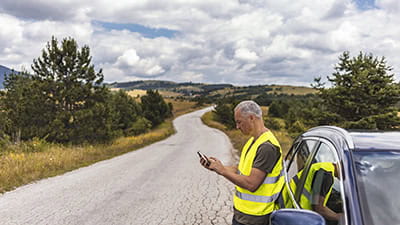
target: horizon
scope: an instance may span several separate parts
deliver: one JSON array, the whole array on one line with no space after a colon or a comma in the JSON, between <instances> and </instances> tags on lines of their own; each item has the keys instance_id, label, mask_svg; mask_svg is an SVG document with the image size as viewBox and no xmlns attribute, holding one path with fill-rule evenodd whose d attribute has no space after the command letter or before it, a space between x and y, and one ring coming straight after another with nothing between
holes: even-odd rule
<instances>
[{"instance_id":1,"label":"horizon","mask_svg":"<svg viewBox=\"0 0 400 225\"><path fill-rule=\"evenodd\" d=\"M147 79L145 80L140 80L122 81L114 81L110 82L104 81L103 84L107 85L111 85L116 83L120 84L124 83L137 82L147 81L170 82L180 84L189 83L196 84L215 85L231 85L235 87L257 86L259 85L262 86L283 86L298 87L313 88L310 86L295 85L285 84L277 84L273 83L267 84L269 83L256 84L248 85L242 84L236 85L238 84L228 83L214 83L200 82L196 82L188 81L178 82L170 80L151 79ZM13 68L10 68L4 65L1 65L0 63L0 67L3 67L9 70L13 70ZM18 72L22 72L20 71L18 71L14 69L14 71ZM0 74L1 77L4 75ZM2 86L0 83L0 87Z\"/></svg>"}]
</instances>

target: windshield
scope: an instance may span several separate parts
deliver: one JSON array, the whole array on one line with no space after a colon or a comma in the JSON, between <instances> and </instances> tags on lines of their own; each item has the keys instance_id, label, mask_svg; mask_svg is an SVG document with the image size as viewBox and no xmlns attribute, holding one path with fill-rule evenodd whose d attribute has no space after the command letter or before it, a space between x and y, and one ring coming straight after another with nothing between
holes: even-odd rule
<instances>
[{"instance_id":1,"label":"windshield","mask_svg":"<svg viewBox=\"0 0 400 225\"><path fill-rule=\"evenodd\" d=\"M355 152L356 171L357 175L356 177L359 190L360 204L365 224L369 225L394 224L400 224L400 215L398 211L400 208L400 196L398 191L400 187L400 152L392 151L387 151L385 152Z\"/></svg>"}]
</instances>

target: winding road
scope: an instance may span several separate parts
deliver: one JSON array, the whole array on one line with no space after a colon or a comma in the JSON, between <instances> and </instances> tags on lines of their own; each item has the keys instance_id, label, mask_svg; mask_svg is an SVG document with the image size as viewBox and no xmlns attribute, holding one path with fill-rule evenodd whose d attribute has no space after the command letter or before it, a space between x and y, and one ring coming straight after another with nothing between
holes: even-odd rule
<instances>
[{"instance_id":1,"label":"winding road","mask_svg":"<svg viewBox=\"0 0 400 225\"><path fill-rule=\"evenodd\" d=\"M233 185L221 177L203 168L199 163L197 151L201 151L205 154L219 158L225 164L231 164L232 157L231 152L232 147L230 141L222 132L205 126L200 119L201 115L212 108L208 108L178 117L174 122L177 133L169 138L138 150L67 173L63 175L42 180L19 188L13 191L0 195L0 224L14 225L31 224L91 224L95 225L104 224L130 224L147 225L215 224L222 225L231 223L232 213L232 201Z\"/></svg>"}]
</instances>

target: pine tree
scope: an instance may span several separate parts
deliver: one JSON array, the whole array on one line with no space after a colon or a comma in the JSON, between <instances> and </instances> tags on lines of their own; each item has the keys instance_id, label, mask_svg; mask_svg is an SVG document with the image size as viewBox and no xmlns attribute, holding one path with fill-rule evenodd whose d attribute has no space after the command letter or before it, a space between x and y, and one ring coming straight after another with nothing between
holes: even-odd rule
<instances>
[{"instance_id":1,"label":"pine tree","mask_svg":"<svg viewBox=\"0 0 400 225\"><path fill-rule=\"evenodd\" d=\"M52 41L48 42L45 49L43 49L41 57L34 59L32 69L34 73L31 78L41 84L39 88L44 97L46 102L53 106L52 113L56 116L48 124L49 130L48 139L52 141L61 142L71 142L75 143L105 141L112 139L116 135L111 127L112 120L111 115L113 110L106 104L110 93L102 83L103 79L102 69L95 73L94 65L91 64L90 50L88 46L83 46L80 50L76 41L72 38L66 38L61 41L60 47L56 38L52 37Z\"/></svg>"},{"instance_id":2,"label":"pine tree","mask_svg":"<svg viewBox=\"0 0 400 225\"><path fill-rule=\"evenodd\" d=\"M26 72L20 73L13 73L6 76L4 84L7 91L5 91L1 100L1 104L3 109L3 113L7 119L7 125L6 133L11 136L13 141L16 142L34 137L43 137L49 132L48 124L54 117L53 113L54 109L52 105L47 102L40 90L41 84L33 80L31 75Z\"/></svg>"},{"instance_id":3,"label":"pine tree","mask_svg":"<svg viewBox=\"0 0 400 225\"><path fill-rule=\"evenodd\" d=\"M320 83L320 78L315 79L317 83L315 86L320 92L320 96L326 105L328 110L337 115L346 121L343 126L349 128L366 128L391 129L400 125L400 121L397 115L397 110L393 107L399 100L400 89L399 84L394 81L394 76L391 72L392 68L388 66L384 57L380 58L375 57L371 54L363 54L361 51L357 57L350 58L349 52L344 52L339 58L339 62L335 67L335 72L328 79L332 84L332 88L324 88L324 84Z\"/></svg>"},{"instance_id":4,"label":"pine tree","mask_svg":"<svg viewBox=\"0 0 400 225\"><path fill-rule=\"evenodd\" d=\"M141 97L141 105L143 110L143 114L145 118L152 122L152 127L154 127L162 123L164 120L172 115L171 107L166 103L162 97L158 92L159 91L148 90L145 95Z\"/></svg>"}]
</instances>

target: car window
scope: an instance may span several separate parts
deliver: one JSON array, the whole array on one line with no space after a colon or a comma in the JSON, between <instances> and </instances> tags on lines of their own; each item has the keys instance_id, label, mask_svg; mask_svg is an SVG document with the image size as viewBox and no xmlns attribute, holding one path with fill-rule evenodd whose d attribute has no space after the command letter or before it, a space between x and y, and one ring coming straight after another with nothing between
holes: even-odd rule
<instances>
[{"instance_id":1,"label":"car window","mask_svg":"<svg viewBox=\"0 0 400 225\"><path fill-rule=\"evenodd\" d=\"M336 152L332 144L322 141L316 149L316 154L312 159L310 164L307 168L306 173L302 174L303 185L302 188L298 188L296 194L300 206L305 209L309 209L321 214L325 218L328 225L335 225L339 224L339 221L343 220L343 207L340 175L339 170L339 163L336 156Z\"/></svg>"},{"instance_id":2,"label":"car window","mask_svg":"<svg viewBox=\"0 0 400 225\"><path fill-rule=\"evenodd\" d=\"M398 211L400 208L400 197L398 193L398 189L400 186L400 152L397 151L381 150L375 151L355 151L353 155L356 174L356 178L361 209L365 225L396 224L400 224L400 215Z\"/></svg>"},{"instance_id":3,"label":"car window","mask_svg":"<svg viewBox=\"0 0 400 225\"><path fill-rule=\"evenodd\" d=\"M293 178L296 174L304 168L306 161L317 142L316 140L304 140L296 146L298 147L296 148L291 150L286 158L287 166L287 173L289 180Z\"/></svg>"},{"instance_id":4,"label":"car window","mask_svg":"<svg viewBox=\"0 0 400 225\"><path fill-rule=\"evenodd\" d=\"M303 140L295 143L290 151L286 157L285 162L286 173L287 177L286 182L288 183L284 187L282 191L281 207L288 208L295 208L294 199L294 195L299 176L299 172L302 171L316 144L318 140L314 139L309 139L307 140Z\"/></svg>"}]
</instances>

